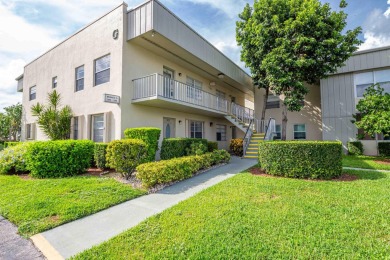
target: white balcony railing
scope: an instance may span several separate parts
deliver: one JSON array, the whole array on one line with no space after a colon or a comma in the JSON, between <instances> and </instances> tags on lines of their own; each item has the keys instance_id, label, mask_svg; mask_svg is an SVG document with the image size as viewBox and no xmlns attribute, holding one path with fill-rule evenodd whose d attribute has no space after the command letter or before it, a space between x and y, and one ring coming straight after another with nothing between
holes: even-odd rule
<instances>
[{"instance_id":1,"label":"white balcony railing","mask_svg":"<svg viewBox=\"0 0 390 260\"><path fill-rule=\"evenodd\" d=\"M155 97L160 97L165 99L169 99L174 101L178 101L198 106L227 114L229 112L227 100L194 87L169 78L156 73L154 74L133 80L133 101Z\"/></svg>"}]
</instances>

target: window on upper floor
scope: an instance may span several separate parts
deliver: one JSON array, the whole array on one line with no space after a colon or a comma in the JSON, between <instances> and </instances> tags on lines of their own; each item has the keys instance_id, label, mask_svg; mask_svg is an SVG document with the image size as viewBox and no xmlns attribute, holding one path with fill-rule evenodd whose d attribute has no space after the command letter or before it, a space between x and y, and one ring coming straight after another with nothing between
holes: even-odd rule
<instances>
[{"instance_id":1,"label":"window on upper floor","mask_svg":"<svg viewBox=\"0 0 390 260\"><path fill-rule=\"evenodd\" d=\"M269 94L267 100L266 109L280 108L280 101L278 96L271 94Z\"/></svg>"},{"instance_id":2,"label":"window on upper floor","mask_svg":"<svg viewBox=\"0 0 390 260\"><path fill-rule=\"evenodd\" d=\"M186 83L188 86L187 93L187 97L197 99L197 100L201 100L202 98L202 82L199 81L187 76Z\"/></svg>"},{"instance_id":3,"label":"window on upper floor","mask_svg":"<svg viewBox=\"0 0 390 260\"><path fill-rule=\"evenodd\" d=\"M355 90L355 97L359 98L363 97L363 95L367 88L372 85L378 83L384 89L386 93L390 93L390 69L386 69L388 70L380 70L361 73L359 73L355 74L354 78Z\"/></svg>"},{"instance_id":4,"label":"window on upper floor","mask_svg":"<svg viewBox=\"0 0 390 260\"><path fill-rule=\"evenodd\" d=\"M75 79L76 84L75 87L75 92L80 91L84 89L84 65L81 66L76 68Z\"/></svg>"},{"instance_id":5,"label":"window on upper floor","mask_svg":"<svg viewBox=\"0 0 390 260\"><path fill-rule=\"evenodd\" d=\"M110 55L107 55L105 56L95 60L95 78L94 83L95 81L95 86L105 83L110 81Z\"/></svg>"},{"instance_id":6,"label":"window on upper floor","mask_svg":"<svg viewBox=\"0 0 390 260\"><path fill-rule=\"evenodd\" d=\"M57 76L56 76L52 78L52 88L56 88L57 86Z\"/></svg>"},{"instance_id":7,"label":"window on upper floor","mask_svg":"<svg viewBox=\"0 0 390 260\"><path fill-rule=\"evenodd\" d=\"M32 101L30 100L35 100L36 98L36 86L32 86L34 87L30 87L29 92L29 100Z\"/></svg>"}]
</instances>

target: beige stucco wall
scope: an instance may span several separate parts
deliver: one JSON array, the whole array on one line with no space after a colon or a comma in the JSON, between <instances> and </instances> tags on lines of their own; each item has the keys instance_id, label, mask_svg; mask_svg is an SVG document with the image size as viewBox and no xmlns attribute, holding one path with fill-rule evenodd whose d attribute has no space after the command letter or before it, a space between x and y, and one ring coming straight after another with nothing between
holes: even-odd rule
<instances>
[{"instance_id":1,"label":"beige stucco wall","mask_svg":"<svg viewBox=\"0 0 390 260\"><path fill-rule=\"evenodd\" d=\"M322 140L322 129L321 110L321 106L320 87L314 85L309 87L309 92L305 98L305 105L300 112L288 112L287 132L286 135L287 140L293 140L293 128L294 124L306 124L306 140ZM264 98L265 90L256 88L255 91L255 117L260 120L262 111ZM269 109L266 110L266 121L271 117L275 119L277 124L282 124L282 101L279 108Z\"/></svg>"},{"instance_id":2,"label":"beige stucco wall","mask_svg":"<svg viewBox=\"0 0 390 260\"><path fill-rule=\"evenodd\" d=\"M122 83L121 79L122 73L122 47L124 40L123 27L127 6L123 4L100 19L71 37L56 47L26 66L24 72L23 104L25 109L24 118L24 124L35 122L36 118L32 117L30 107L38 102L42 103L46 103L47 93L52 91L52 78L57 76L58 85L56 89L62 96L62 104L70 105L73 111L75 116L81 116L81 134L80 139L85 139L90 137L90 120L89 115L103 113L107 113L107 117L109 121L106 127L105 141L120 138L121 134L120 122L121 114L120 108L117 104L103 103L103 93L113 94L120 96ZM110 53L110 81L94 87L94 60ZM75 93L75 68L84 65L84 90ZM29 88L35 85L37 86L37 97L34 101L29 101ZM42 140L47 138L37 126L36 139ZM118 40L113 39L112 34L117 29L120 31ZM24 139L25 126L22 129L22 138Z\"/></svg>"}]
</instances>

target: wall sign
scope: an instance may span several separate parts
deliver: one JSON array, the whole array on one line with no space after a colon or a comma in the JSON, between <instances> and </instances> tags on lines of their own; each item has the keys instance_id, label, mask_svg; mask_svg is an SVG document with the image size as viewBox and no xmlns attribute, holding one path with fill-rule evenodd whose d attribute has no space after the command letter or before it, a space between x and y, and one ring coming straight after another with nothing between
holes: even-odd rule
<instances>
[{"instance_id":1,"label":"wall sign","mask_svg":"<svg viewBox=\"0 0 390 260\"><path fill-rule=\"evenodd\" d=\"M119 30L117 29L115 30L114 30L112 35L113 37L113 39L117 40L119 36Z\"/></svg>"},{"instance_id":2,"label":"wall sign","mask_svg":"<svg viewBox=\"0 0 390 260\"><path fill-rule=\"evenodd\" d=\"M120 96L108 94L104 94L104 102L110 103L114 103L119 104L120 102Z\"/></svg>"}]
</instances>

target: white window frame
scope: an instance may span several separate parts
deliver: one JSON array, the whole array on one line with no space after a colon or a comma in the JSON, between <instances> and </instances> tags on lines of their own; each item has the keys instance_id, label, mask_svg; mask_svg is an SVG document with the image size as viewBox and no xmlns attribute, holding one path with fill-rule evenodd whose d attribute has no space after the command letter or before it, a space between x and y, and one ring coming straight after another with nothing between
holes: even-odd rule
<instances>
[{"instance_id":1,"label":"white window frame","mask_svg":"<svg viewBox=\"0 0 390 260\"><path fill-rule=\"evenodd\" d=\"M111 78L110 72L111 64L111 56L112 55L108 54L94 60L94 86L97 86L110 82ZM97 78L97 74L102 72L107 71L108 69L108 80L97 84L96 80ZM105 68L100 70L97 70L97 62L103 59L107 58L108 56L108 67Z\"/></svg>"},{"instance_id":2,"label":"white window frame","mask_svg":"<svg viewBox=\"0 0 390 260\"><path fill-rule=\"evenodd\" d=\"M35 138L35 123L30 123L26 124L26 129L25 127L26 132L25 134L26 140L34 140Z\"/></svg>"},{"instance_id":3,"label":"white window frame","mask_svg":"<svg viewBox=\"0 0 390 260\"><path fill-rule=\"evenodd\" d=\"M37 88L35 84L34 86L30 87L29 92L29 101L35 100L36 98L36 92ZM32 93L32 91L34 88L34 93ZM33 97L32 99L32 95L34 95Z\"/></svg>"},{"instance_id":4,"label":"white window frame","mask_svg":"<svg viewBox=\"0 0 390 260\"><path fill-rule=\"evenodd\" d=\"M195 130L193 136L191 131L196 129L196 125L192 126L192 123L197 124L195 123L200 123L201 125L202 131L201 129L202 136L199 138L204 138L205 134L204 129L204 122L202 121L192 120L188 120L188 137L191 138L198 138L200 137L195 137L196 133L196 131Z\"/></svg>"},{"instance_id":5,"label":"white window frame","mask_svg":"<svg viewBox=\"0 0 390 260\"><path fill-rule=\"evenodd\" d=\"M91 115L91 140L95 142L99 142L101 141L95 141L95 126L94 128L95 122L95 118L99 116L102 116L103 118L103 128L99 130L103 130L102 133L102 138L101 142L103 142L104 142L105 138L104 139L105 131L105 117L104 113L99 113L101 114L97 114Z\"/></svg>"},{"instance_id":6,"label":"white window frame","mask_svg":"<svg viewBox=\"0 0 390 260\"><path fill-rule=\"evenodd\" d=\"M85 69L84 65L82 65L80 66L75 68L75 92L81 91L84 90L85 84L84 77L85 79ZM84 76L80 77L79 76L78 70L82 68L83 70L83 75ZM80 81L82 81L83 82L82 87L82 89L78 89L78 84L76 84Z\"/></svg>"},{"instance_id":7,"label":"white window frame","mask_svg":"<svg viewBox=\"0 0 390 260\"><path fill-rule=\"evenodd\" d=\"M267 102L266 107L268 109L280 108L280 101L279 96L277 96L273 94L269 94L267 98ZM274 105L277 104L277 106Z\"/></svg>"},{"instance_id":8,"label":"white window frame","mask_svg":"<svg viewBox=\"0 0 390 260\"><path fill-rule=\"evenodd\" d=\"M383 69L381 70L375 70L358 73L355 73L354 76L354 94L356 99L364 98L362 97L364 96L359 97L357 91L357 78L358 76L363 74L370 73L372 74L372 81L374 82L359 84L362 85L368 85L370 86L374 84L383 83L390 83L390 69ZM387 81L382 82L378 82L377 79L376 73L381 72L383 71L388 71L389 73L389 80Z\"/></svg>"},{"instance_id":9,"label":"white window frame","mask_svg":"<svg viewBox=\"0 0 390 260\"><path fill-rule=\"evenodd\" d=\"M202 89L203 83L189 76L188 75L186 79L186 83L189 87L187 89L187 96L188 98L192 98L197 100L201 100L202 98Z\"/></svg>"},{"instance_id":10,"label":"white window frame","mask_svg":"<svg viewBox=\"0 0 390 260\"><path fill-rule=\"evenodd\" d=\"M216 124L216 140L219 141L227 141L227 126L225 125L220 124ZM221 140L218 140L218 133L222 134L221 135Z\"/></svg>"},{"instance_id":11,"label":"white window frame","mask_svg":"<svg viewBox=\"0 0 390 260\"><path fill-rule=\"evenodd\" d=\"M306 124L294 124L293 127L293 136L294 140L306 140L307 138L307 133ZM297 138L295 137L295 133L305 133L305 138ZM304 131L295 131L295 126L300 126L303 125L305 129Z\"/></svg>"},{"instance_id":12,"label":"white window frame","mask_svg":"<svg viewBox=\"0 0 390 260\"><path fill-rule=\"evenodd\" d=\"M73 120L73 138L74 140L78 140L79 138L79 125L80 121L79 117L74 117Z\"/></svg>"}]
</instances>

